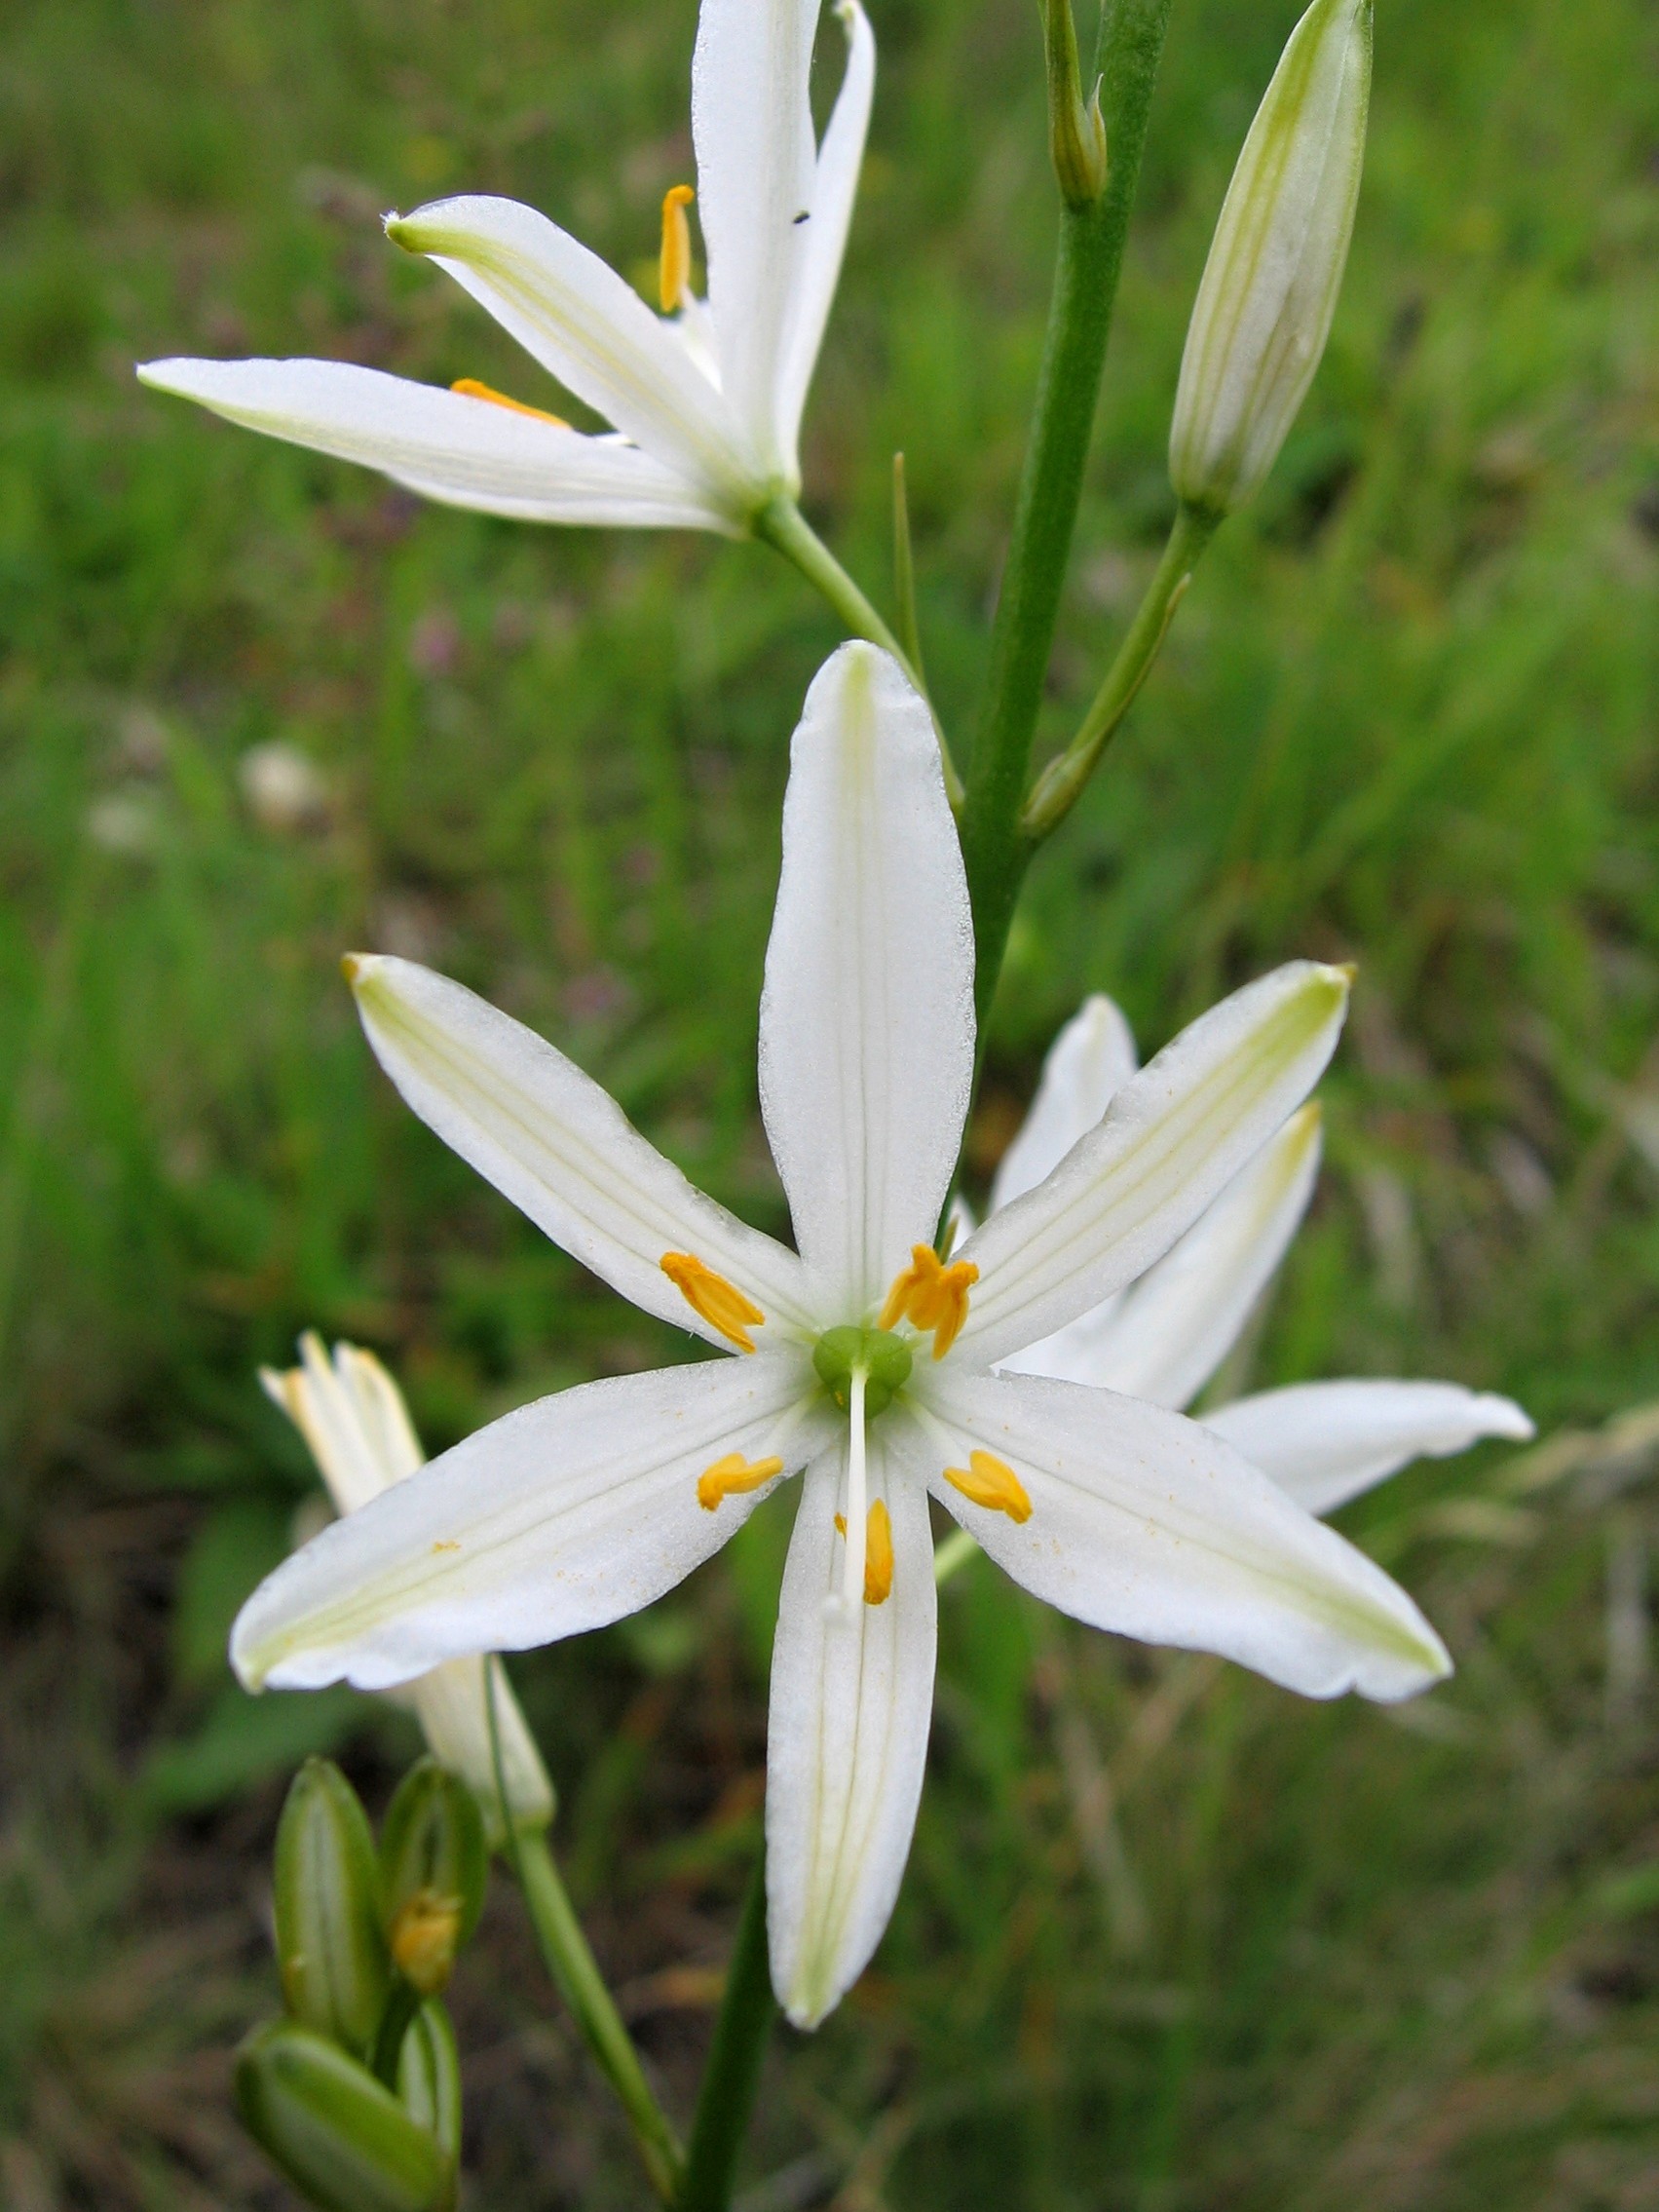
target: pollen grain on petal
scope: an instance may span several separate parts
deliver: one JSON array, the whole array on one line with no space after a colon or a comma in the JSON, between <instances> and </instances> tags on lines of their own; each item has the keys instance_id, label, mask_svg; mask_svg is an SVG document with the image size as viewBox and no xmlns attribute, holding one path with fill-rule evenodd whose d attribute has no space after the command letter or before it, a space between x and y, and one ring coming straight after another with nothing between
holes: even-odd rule
<instances>
[{"instance_id":1,"label":"pollen grain on petal","mask_svg":"<svg viewBox=\"0 0 1659 2212\"><path fill-rule=\"evenodd\" d=\"M970 1452L970 1468L945 1468L944 1478L972 1503L986 1508L1006 1513L1016 1524L1026 1522L1033 1510L1028 1493L1010 1467L995 1455L978 1448Z\"/></svg>"},{"instance_id":2,"label":"pollen grain on petal","mask_svg":"<svg viewBox=\"0 0 1659 2212\"><path fill-rule=\"evenodd\" d=\"M782 1471L782 1457L772 1456L753 1462L746 1461L740 1453L734 1452L724 1456L702 1471L698 1480L698 1501L705 1510L714 1511L726 1497L750 1492L761 1487Z\"/></svg>"},{"instance_id":3,"label":"pollen grain on petal","mask_svg":"<svg viewBox=\"0 0 1659 2212\"><path fill-rule=\"evenodd\" d=\"M764 1325L766 1315L751 1299L691 1253L666 1252L659 1262L662 1273L672 1281L696 1312L743 1353L753 1353L756 1349L747 1327Z\"/></svg>"},{"instance_id":4,"label":"pollen grain on petal","mask_svg":"<svg viewBox=\"0 0 1659 2212\"><path fill-rule=\"evenodd\" d=\"M879 1607L890 1595L893 1576L893 1553L890 1517L886 1503L879 1500L870 1506L867 1518L866 1550L863 1597L866 1604ZM838 1512L834 1517L836 1532L845 1538L847 1531L845 1516Z\"/></svg>"},{"instance_id":5,"label":"pollen grain on petal","mask_svg":"<svg viewBox=\"0 0 1659 2212\"><path fill-rule=\"evenodd\" d=\"M877 1325L889 1330L901 1318L908 1318L920 1331L933 1331L932 1356L936 1360L946 1355L967 1316L970 1290L980 1278L976 1264L966 1261L944 1263L930 1246L920 1244L913 1247L911 1263L893 1280Z\"/></svg>"},{"instance_id":6,"label":"pollen grain on petal","mask_svg":"<svg viewBox=\"0 0 1659 2212\"><path fill-rule=\"evenodd\" d=\"M683 307L690 291L691 264L690 224L685 210L696 197L692 186L678 183L667 190L662 203L660 264L660 295L662 312L669 315Z\"/></svg>"},{"instance_id":7,"label":"pollen grain on petal","mask_svg":"<svg viewBox=\"0 0 1659 2212\"><path fill-rule=\"evenodd\" d=\"M450 387L451 392L463 397L486 402L546 423L562 430L568 430L572 427L566 419L548 411L524 403L472 377L454 380Z\"/></svg>"}]
</instances>

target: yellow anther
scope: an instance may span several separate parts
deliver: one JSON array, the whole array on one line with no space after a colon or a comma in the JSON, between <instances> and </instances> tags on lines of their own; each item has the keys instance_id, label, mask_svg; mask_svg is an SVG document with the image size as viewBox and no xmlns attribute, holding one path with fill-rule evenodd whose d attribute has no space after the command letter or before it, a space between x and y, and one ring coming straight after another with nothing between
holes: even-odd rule
<instances>
[{"instance_id":1,"label":"yellow anther","mask_svg":"<svg viewBox=\"0 0 1659 2212\"><path fill-rule=\"evenodd\" d=\"M965 1261L945 1264L930 1246L920 1244L913 1247L911 1264L894 1278L877 1325L883 1330L891 1329L900 1318L908 1318L919 1330L934 1332L933 1359L942 1359L960 1332L967 1315L970 1290L980 1278L976 1264Z\"/></svg>"},{"instance_id":2,"label":"yellow anther","mask_svg":"<svg viewBox=\"0 0 1659 2212\"><path fill-rule=\"evenodd\" d=\"M994 1454L975 1448L970 1454L970 1468L944 1468L944 1478L973 1503L988 1509L1004 1512L1016 1523L1023 1523L1031 1516L1032 1506L1028 1494L1011 1468Z\"/></svg>"},{"instance_id":3,"label":"yellow anther","mask_svg":"<svg viewBox=\"0 0 1659 2212\"><path fill-rule=\"evenodd\" d=\"M766 1317L762 1310L727 1279L721 1277L694 1255L669 1252L661 1256L660 1268L698 1314L745 1354L757 1350L745 1325L763 1325Z\"/></svg>"},{"instance_id":4,"label":"yellow anther","mask_svg":"<svg viewBox=\"0 0 1659 2212\"><path fill-rule=\"evenodd\" d=\"M683 306L689 294L691 271L691 241L689 221L685 211L696 196L691 185L676 184L667 191L662 204L660 265L660 296L662 313L674 313Z\"/></svg>"},{"instance_id":5,"label":"yellow anther","mask_svg":"<svg viewBox=\"0 0 1659 2212\"><path fill-rule=\"evenodd\" d=\"M423 1888L398 1908L390 1931L390 1948L395 1965L419 1993L429 1996L440 1992L447 1983L455 1957L463 1917L463 1900Z\"/></svg>"},{"instance_id":6,"label":"yellow anther","mask_svg":"<svg viewBox=\"0 0 1659 2212\"><path fill-rule=\"evenodd\" d=\"M571 429L569 422L551 412L519 401L475 379L464 378L453 382L450 389L455 394L489 403L548 424L559 429Z\"/></svg>"},{"instance_id":7,"label":"yellow anther","mask_svg":"<svg viewBox=\"0 0 1659 2212\"><path fill-rule=\"evenodd\" d=\"M726 1455L706 1468L698 1479L698 1497L699 1506L713 1512L727 1496L750 1492L762 1486L782 1471L783 1462L780 1457L769 1457L752 1463L745 1461L741 1454L734 1452Z\"/></svg>"},{"instance_id":8,"label":"yellow anther","mask_svg":"<svg viewBox=\"0 0 1659 2212\"><path fill-rule=\"evenodd\" d=\"M893 1577L893 1556L890 1516L884 1501L878 1501L869 1507L866 1526L866 1548L863 1596L866 1603L874 1607L884 1603L890 1594ZM846 1538L846 1518L838 1512L834 1517L836 1531Z\"/></svg>"}]
</instances>

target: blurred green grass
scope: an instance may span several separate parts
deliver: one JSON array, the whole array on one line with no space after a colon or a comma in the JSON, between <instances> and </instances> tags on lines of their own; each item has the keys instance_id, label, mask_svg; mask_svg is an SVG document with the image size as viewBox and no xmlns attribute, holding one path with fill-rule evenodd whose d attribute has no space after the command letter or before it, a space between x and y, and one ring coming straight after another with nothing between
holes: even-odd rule
<instances>
[{"instance_id":1,"label":"blurred green grass","mask_svg":"<svg viewBox=\"0 0 1659 2212\"><path fill-rule=\"evenodd\" d=\"M410 1741L352 1698L242 1700L218 1660L234 1603L282 1547L307 1474L251 1377L309 1322L388 1354L434 1446L542 1389L675 1355L675 1342L599 1292L411 1122L370 1069L334 965L362 942L432 959L556 1037L698 1178L761 1222L783 1218L754 1112L753 1027L789 727L834 629L795 579L755 548L520 529L417 507L370 477L232 432L135 387L131 362L162 352L313 352L542 395L460 293L384 246L378 212L474 185L534 200L625 268L650 262L661 190L686 173L691 3L13 0L0 53L0 2193L23 2211L279 2203L224 2114L225 2050L271 1996L257 1904L282 1772L314 1743L344 1744L372 1796ZM1324 1193L1248 1361L1255 1378L1423 1371L1514 1390L1550 1430L1653 1398L1659 1243L1659 25L1642 0L1391 0L1379 13L1374 135L1352 268L1328 360L1267 496L1221 540L1100 782L1038 869L1013 945L972 1162L988 1171L1053 1030L1086 988L1116 992L1150 1045L1240 976L1294 952L1360 959L1355 1022L1333 1079ZM1234 1674L1081 1636L971 1572L947 1598L936 1748L911 1878L877 1965L836 2022L778 2065L754 2154L755 2212L802 2204L1208 2207L1617 2208L1659 2197L1659 1828L1640 1579L1653 1537L1652 1444L1626 1436L1509 1473L1500 1457L1417 1471L1349 1516L1447 1629L1459 1678L1404 1715L1307 1708ZM877 121L849 262L809 421L809 504L857 574L885 591L888 455L907 450L929 671L959 726L973 700L1040 335L1052 224L1035 29L1022 0L880 4ZM563 1851L671 2097L688 2096L717 1965L754 1827L777 1511L734 1557L653 1616L518 1669L565 1796ZM1181 0L1164 73L1043 735L1060 743L1133 605L1169 515L1161 451L1187 310L1230 162L1295 6ZM633 2201L630 2164L499 1899L460 1997L480 2201L524 2208ZM313 764L320 791L287 826L250 800L249 754L277 743Z\"/></svg>"}]
</instances>

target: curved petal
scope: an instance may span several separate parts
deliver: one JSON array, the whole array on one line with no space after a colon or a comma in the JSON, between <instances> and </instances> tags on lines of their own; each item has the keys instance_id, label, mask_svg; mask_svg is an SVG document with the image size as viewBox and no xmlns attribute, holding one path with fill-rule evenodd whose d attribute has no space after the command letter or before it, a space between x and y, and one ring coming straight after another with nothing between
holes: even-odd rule
<instances>
[{"instance_id":1,"label":"curved petal","mask_svg":"<svg viewBox=\"0 0 1659 2212\"><path fill-rule=\"evenodd\" d=\"M465 195L434 204L388 221L388 234L405 249L431 256L564 386L739 522L756 502L754 476L729 407L675 336L609 266L536 210L512 200Z\"/></svg>"},{"instance_id":2,"label":"curved petal","mask_svg":"<svg viewBox=\"0 0 1659 2212\"><path fill-rule=\"evenodd\" d=\"M796 296L808 224L796 219L812 208L815 152L809 91L811 57L820 0L702 0L693 65L692 119L697 160L699 218L707 252L709 300L717 330L723 392L763 472L779 476L792 493L799 481L780 428L778 400L791 303Z\"/></svg>"},{"instance_id":3,"label":"curved petal","mask_svg":"<svg viewBox=\"0 0 1659 2212\"><path fill-rule=\"evenodd\" d=\"M729 1349L735 1339L695 1307L662 1270L663 1257L687 1253L761 1309L757 1330L771 1324L796 1334L812 1333L803 1270L798 1257L710 1201L637 1132L606 1092L546 1041L460 985L413 963L390 957L357 955L350 964L359 1012L374 1053L414 1112L567 1251L641 1309Z\"/></svg>"},{"instance_id":4,"label":"curved petal","mask_svg":"<svg viewBox=\"0 0 1659 2212\"><path fill-rule=\"evenodd\" d=\"M147 386L195 400L229 421L320 452L379 470L407 488L445 504L524 520L555 523L704 528L735 534L731 516L696 484L619 438L593 438L522 412L354 364L313 360L217 362L177 359L142 364L136 373Z\"/></svg>"},{"instance_id":5,"label":"curved petal","mask_svg":"<svg viewBox=\"0 0 1659 2212\"><path fill-rule=\"evenodd\" d=\"M1186 1407L1225 1356L1283 1258L1312 1195L1320 1156L1320 1114L1313 1104L1301 1108L1166 1255L1115 1300L1006 1363L1008 1370L1089 1384L1168 1407Z\"/></svg>"},{"instance_id":6,"label":"curved petal","mask_svg":"<svg viewBox=\"0 0 1659 2212\"><path fill-rule=\"evenodd\" d=\"M870 1430L869 1494L889 1508L893 1556L891 1593L881 1604L841 1605L842 1543L832 1519L843 1500L846 1444L826 1455L808 1470L780 1596L768 1723L767 1884L773 1980L780 2002L797 2028L816 2027L862 1970L885 1930L902 1879L920 1797L930 1722L936 1641L936 1598L926 1495L920 1483L889 1477L883 1423Z\"/></svg>"},{"instance_id":7,"label":"curved petal","mask_svg":"<svg viewBox=\"0 0 1659 2212\"><path fill-rule=\"evenodd\" d=\"M1300 1105L1331 1057L1345 1011L1350 978L1343 969L1300 961L1286 965L1227 998L1187 1028L1114 1096L1104 1117L1039 1186L990 1218L960 1255L977 1264L980 1278L958 1350L976 1365L991 1365L1051 1334L1145 1272L1184 1234Z\"/></svg>"},{"instance_id":8,"label":"curved petal","mask_svg":"<svg viewBox=\"0 0 1659 2212\"><path fill-rule=\"evenodd\" d=\"M1451 1383L1352 1380L1296 1386L1248 1396L1202 1415L1203 1424L1311 1512L1326 1514L1419 1457L1452 1457L1488 1436L1527 1442L1535 1432L1530 1419L1513 1400L1491 1393L1477 1393Z\"/></svg>"},{"instance_id":9,"label":"curved petal","mask_svg":"<svg viewBox=\"0 0 1659 2212\"><path fill-rule=\"evenodd\" d=\"M332 1363L318 1333L309 1330L299 1339L302 1366L282 1372L262 1367L259 1379L268 1395L288 1417L306 1440L337 1513L350 1513L418 1468L425 1458L396 1387L375 1356L346 1342L337 1343Z\"/></svg>"},{"instance_id":10,"label":"curved petal","mask_svg":"<svg viewBox=\"0 0 1659 2212\"><path fill-rule=\"evenodd\" d=\"M698 1502L698 1475L732 1452L755 1463L777 1455L791 1471L823 1446L822 1417L802 1410L813 1378L800 1354L759 1354L754 1359L707 1362L603 1381L551 1395L494 1422L358 1511L330 1525L265 1580L244 1607L232 1631L231 1659L246 1687L316 1688L344 1677L362 1689L386 1689L452 1659L482 1651L528 1648L609 1622L648 1605L721 1546L766 1490L727 1497L711 1511Z\"/></svg>"},{"instance_id":11,"label":"curved petal","mask_svg":"<svg viewBox=\"0 0 1659 2212\"><path fill-rule=\"evenodd\" d=\"M1037 1093L1023 1123L999 1163L992 1187L990 1212L996 1212L1037 1186L1101 1119L1115 1094L1138 1071L1138 1057L1133 1035L1123 1014L1112 999L1098 993L1088 998L1059 1034L1046 1055Z\"/></svg>"},{"instance_id":12,"label":"curved petal","mask_svg":"<svg viewBox=\"0 0 1659 2212\"><path fill-rule=\"evenodd\" d=\"M492 1693L507 1803L514 1822L543 1823L550 1819L555 1806L550 1779L498 1658L473 1656L449 1660L418 1677L396 1695L413 1705L431 1752L445 1769L465 1781L478 1800L492 1830L501 1825L490 1707Z\"/></svg>"},{"instance_id":13,"label":"curved petal","mask_svg":"<svg viewBox=\"0 0 1659 2212\"><path fill-rule=\"evenodd\" d=\"M1444 1646L1406 1593L1357 1549L1305 1512L1211 1432L1179 1415L1107 1392L1037 1378L961 1375L944 1368L926 1379L926 1408L898 1430L900 1448L952 1513L1012 1577L1038 1596L1085 1622L1150 1642L1218 1653L1309 1697L1330 1697L1351 1689L1383 1701L1409 1697L1451 1671ZM975 1447L1011 1468L1032 1507L1025 1519L971 1503L942 1475L947 1466L968 1467Z\"/></svg>"},{"instance_id":14,"label":"curved petal","mask_svg":"<svg viewBox=\"0 0 1659 2212\"><path fill-rule=\"evenodd\" d=\"M777 400L776 434L787 468L795 473L799 425L838 283L860 173L874 90L875 41L860 0L836 0L849 49L843 83L818 154L809 221L800 227L804 234L791 304Z\"/></svg>"},{"instance_id":15,"label":"curved petal","mask_svg":"<svg viewBox=\"0 0 1659 2212\"><path fill-rule=\"evenodd\" d=\"M944 789L936 737L928 710L890 657L866 643L843 645L814 679L794 740L783 820L781 879L767 958L760 1020L760 1093L768 1135L789 1199L798 1245L832 1320L850 1320L880 1297L918 1242L932 1243L953 1172L971 1085L974 1031L971 921L960 847Z\"/></svg>"}]
</instances>

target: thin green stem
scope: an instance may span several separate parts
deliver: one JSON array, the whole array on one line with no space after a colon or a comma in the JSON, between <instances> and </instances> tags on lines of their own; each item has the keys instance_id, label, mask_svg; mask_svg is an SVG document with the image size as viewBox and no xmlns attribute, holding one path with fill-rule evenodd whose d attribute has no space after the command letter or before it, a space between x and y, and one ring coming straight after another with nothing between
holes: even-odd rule
<instances>
[{"instance_id":1,"label":"thin green stem","mask_svg":"<svg viewBox=\"0 0 1659 2212\"><path fill-rule=\"evenodd\" d=\"M785 555L828 601L851 634L881 646L899 662L924 700L927 694L921 670L865 594L810 526L793 500L776 497L753 518L754 533ZM963 790L943 730L934 716L947 790L954 808L961 805Z\"/></svg>"},{"instance_id":2,"label":"thin green stem","mask_svg":"<svg viewBox=\"0 0 1659 2212\"><path fill-rule=\"evenodd\" d=\"M756 2096L765 2047L775 2014L768 1954L765 1847L751 1877L698 2099L676 2212L728 2212L737 2161Z\"/></svg>"},{"instance_id":3,"label":"thin green stem","mask_svg":"<svg viewBox=\"0 0 1659 2212\"><path fill-rule=\"evenodd\" d=\"M1076 515L1150 107L1173 0L1108 0L1097 57L1111 161L1106 191L1093 207L1063 210L1053 292L1034 417L992 642L991 670L975 737L961 820L976 939L976 996L982 1033L1000 970L1013 909L1033 848L1018 823Z\"/></svg>"},{"instance_id":4,"label":"thin green stem","mask_svg":"<svg viewBox=\"0 0 1659 2212\"><path fill-rule=\"evenodd\" d=\"M653 2189L664 2206L677 2204L685 2160L677 2137L648 2084L635 2048L597 1965L557 1869L545 1831L513 1822L504 1773L496 1690L501 1668L499 1659L488 1668L486 1702L492 1760L506 1854L518 1881L545 1964L591 2051L622 2105Z\"/></svg>"},{"instance_id":5,"label":"thin green stem","mask_svg":"<svg viewBox=\"0 0 1659 2212\"><path fill-rule=\"evenodd\" d=\"M1221 518L1184 504L1178 511L1163 555L1120 648L1071 744L1042 771L1022 813L1019 827L1033 846L1051 834L1075 803L1151 669L1197 563Z\"/></svg>"}]
</instances>

